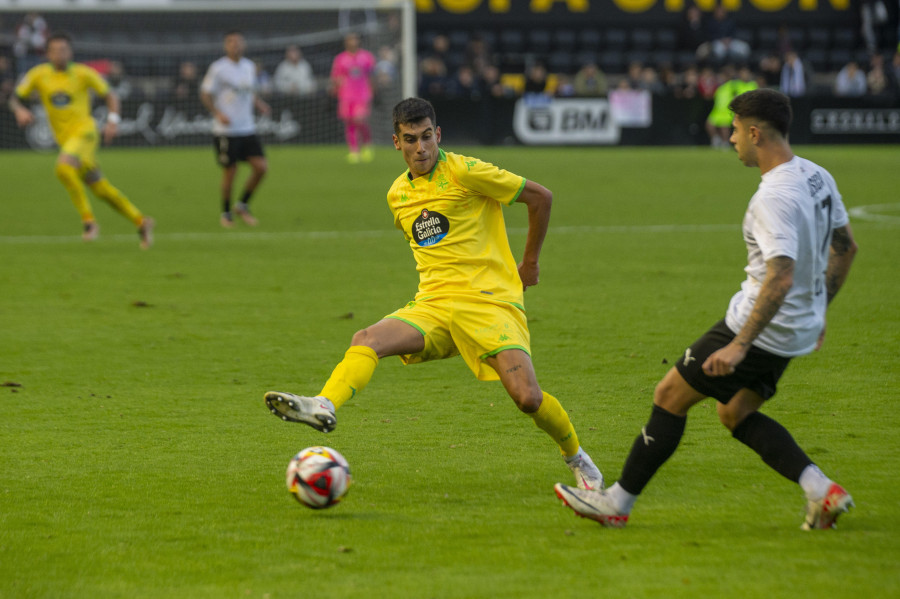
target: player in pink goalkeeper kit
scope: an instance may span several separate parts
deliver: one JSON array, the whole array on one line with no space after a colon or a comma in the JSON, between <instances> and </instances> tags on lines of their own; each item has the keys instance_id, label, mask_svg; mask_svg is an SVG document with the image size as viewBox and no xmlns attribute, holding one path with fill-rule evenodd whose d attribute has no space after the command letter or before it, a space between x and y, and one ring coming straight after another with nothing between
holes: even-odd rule
<instances>
[{"instance_id":1,"label":"player in pink goalkeeper kit","mask_svg":"<svg viewBox=\"0 0 900 599\"><path fill-rule=\"evenodd\" d=\"M345 37L345 51L336 56L332 65L331 74L332 88L338 99L338 115L345 125L345 135L349 150L348 161L355 164L361 160L368 161L372 159L371 142L371 133L368 121L371 111L372 91L371 78L376 62L374 54L360 47L360 40L358 34L352 33Z\"/></svg>"}]
</instances>

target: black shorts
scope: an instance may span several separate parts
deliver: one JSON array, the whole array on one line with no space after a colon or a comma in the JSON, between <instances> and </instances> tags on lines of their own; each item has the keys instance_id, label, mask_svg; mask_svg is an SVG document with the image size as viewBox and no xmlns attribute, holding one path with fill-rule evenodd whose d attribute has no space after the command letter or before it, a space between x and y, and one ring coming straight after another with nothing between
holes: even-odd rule
<instances>
[{"instance_id":1,"label":"black shorts","mask_svg":"<svg viewBox=\"0 0 900 599\"><path fill-rule=\"evenodd\" d=\"M711 354L730 343L736 336L727 326L722 319L690 346L678 360L675 367L689 385L697 391L722 403L728 403L742 388L747 388L757 393L764 399L769 399L775 394L778 381L792 358L778 356L762 349L752 346L744 360L736 368L733 374L725 376L710 377L703 372L702 365Z\"/></svg>"},{"instance_id":2,"label":"black shorts","mask_svg":"<svg viewBox=\"0 0 900 599\"><path fill-rule=\"evenodd\" d=\"M245 161L249 158L256 157L264 157L262 145L256 134L245 136L214 136L214 145L218 164L223 167L228 167L233 165L239 161Z\"/></svg>"}]
</instances>

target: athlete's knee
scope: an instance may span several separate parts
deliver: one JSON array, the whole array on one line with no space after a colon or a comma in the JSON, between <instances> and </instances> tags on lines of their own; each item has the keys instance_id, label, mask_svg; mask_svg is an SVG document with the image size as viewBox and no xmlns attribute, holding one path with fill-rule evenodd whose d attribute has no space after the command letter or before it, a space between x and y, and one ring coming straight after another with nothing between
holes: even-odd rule
<instances>
[{"instance_id":1,"label":"athlete's knee","mask_svg":"<svg viewBox=\"0 0 900 599\"><path fill-rule=\"evenodd\" d=\"M351 346L365 346L374 349L374 344L376 340L374 335L371 334L368 328L357 331L353 336L351 340Z\"/></svg>"},{"instance_id":2,"label":"athlete's knee","mask_svg":"<svg viewBox=\"0 0 900 599\"><path fill-rule=\"evenodd\" d=\"M532 413L538 410L543 400L543 393L539 386L535 385L519 385L508 389L508 393L513 400L519 410L525 413Z\"/></svg>"},{"instance_id":3,"label":"athlete's knee","mask_svg":"<svg viewBox=\"0 0 900 599\"><path fill-rule=\"evenodd\" d=\"M653 398L654 404L670 412L675 413L676 411L675 407L676 403L675 388L668 376L660 381L655 388Z\"/></svg>"},{"instance_id":4,"label":"athlete's knee","mask_svg":"<svg viewBox=\"0 0 900 599\"><path fill-rule=\"evenodd\" d=\"M745 419L756 410L750 407L743 406L733 400L727 404L717 403L717 413L721 423L730 431L734 431L740 424Z\"/></svg>"}]
</instances>

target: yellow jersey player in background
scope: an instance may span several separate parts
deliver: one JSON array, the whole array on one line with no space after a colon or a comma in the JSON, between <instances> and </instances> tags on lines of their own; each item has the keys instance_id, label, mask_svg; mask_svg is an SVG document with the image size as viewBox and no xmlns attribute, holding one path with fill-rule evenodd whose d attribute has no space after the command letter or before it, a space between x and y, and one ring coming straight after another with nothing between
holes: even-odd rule
<instances>
[{"instance_id":1,"label":"yellow jersey player in background","mask_svg":"<svg viewBox=\"0 0 900 599\"><path fill-rule=\"evenodd\" d=\"M24 105L35 92L40 97L60 151L55 168L56 174L68 192L82 219L84 240L91 241L98 237L99 229L85 191L85 183L96 196L104 200L136 225L141 247L146 250L153 242L154 219L145 216L116 188L103 175L95 158L100 136L91 112L91 91L105 100L108 111L107 119L103 129L104 141L109 144L117 132L117 126L120 121L118 98L96 71L86 65L72 62L71 39L65 34L57 33L50 36L46 46L47 62L34 67L25 74L8 103L20 127L28 126L35 121L34 114Z\"/></svg>"},{"instance_id":2,"label":"yellow jersey player in background","mask_svg":"<svg viewBox=\"0 0 900 599\"><path fill-rule=\"evenodd\" d=\"M524 288L538 284L538 260L549 222L553 194L544 186L477 159L446 152L438 148L441 136L432 104L417 97L398 102L393 111L394 147L401 152L409 169L394 182L387 197L395 225L402 231L413 252L420 275L419 288L414 300L375 324L355 334L346 353L317 397L304 397L282 392L268 392L264 398L271 412L286 421L305 423L325 433L336 427L335 410L367 385L380 358L398 355L406 365L460 355L479 380L500 380L516 405L556 442L580 489L602 489L603 476L580 444L570 419L557 399L540 388L530 356L530 337L523 304ZM528 207L528 230L522 262L517 265L510 249L502 209L517 202Z\"/></svg>"}]
</instances>

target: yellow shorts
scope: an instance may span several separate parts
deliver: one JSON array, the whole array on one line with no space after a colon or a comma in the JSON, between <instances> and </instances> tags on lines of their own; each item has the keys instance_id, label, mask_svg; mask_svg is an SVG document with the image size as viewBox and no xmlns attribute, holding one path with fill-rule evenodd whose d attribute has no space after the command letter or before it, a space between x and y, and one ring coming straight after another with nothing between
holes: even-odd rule
<instances>
[{"instance_id":1,"label":"yellow shorts","mask_svg":"<svg viewBox=\"0 0 900 599\"><path fill-rule=\"evenodd\" d=\"M60 153L77 158L80 164L80 172L83 174L95 170L97 167L96 154L99 143L99 135L95 125L91 121L91 124L79 126L67 132L65 139L60 142Z\"/></svg>"},{"instance_id":2,"label":"yellow shorts","mask_svg":"<svg viewBox=\"0 0 900 599\"><path fill-rule=\"evenodd\" d=\"M421 352L399 356L405 364L425 362L460 355L478 379L486 381L499 380L497 373L484 360L506 349L521 349L530 355L530 337L524 310L510 303L485 299L471 299L463 297L440 297L413 301L386 317L400 320L418 329L424 337L425 347Z\"/></svg>"}]
</instances>

